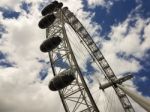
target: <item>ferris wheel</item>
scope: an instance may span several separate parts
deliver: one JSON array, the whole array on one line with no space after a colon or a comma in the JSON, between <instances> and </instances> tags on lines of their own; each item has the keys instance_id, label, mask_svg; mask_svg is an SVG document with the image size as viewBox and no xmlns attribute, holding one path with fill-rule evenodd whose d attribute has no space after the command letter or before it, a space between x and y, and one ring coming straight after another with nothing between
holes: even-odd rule
<instances>
[{"instance_id":1,"label":"ferris wheel","mask_svg":"<svg viewBox=\"0 0 150 112\"><path fill-rule=\"evenodd\" d=\"M49 57L52 69L54 76L51 80L49 84L49 89L53 91L58 91L65 111L68 112L96 112L105 111L103 112L112 111L107 108L103 109L99 106L103 104L97 104L96 100L99 98L94 98L93 94L87 85L87 82L85 78L85 73L82 71L81 66L78 61L81 57L84 61L84 56L80 56L83 51L78 47L80 43L89 54L91 60L95 60L92 62L96 64L97 68L107 81L107 83L103 84L98 80L98 85L97 89L102 91L98 93L105 94L101 93L107 88L112 88L111 92L115 93L118 100L119 104L124 112L135 112L135 111L128 98L126 94L127 94L132 98L137 101L140 105L148 111L150 111L150 102L139 96L134 94L122 85L122 83L132 78L132 75L127 75L123 77L119 78L117 77L106 60L104 56L92 38L88 32L82 24L78 19L67 7L63 7L63 3L55 1L45 7L41 12L43 17L38 24L41 29L46 29L46 40L41 44L40 48L42 52L48 52ZM69 36L73 36L70 38L74 38L75 34L76 36L77 42L68 38ZM110 104L109 100L111 97L110 95L106 102ZM75 33L69 32L70 29ZM77 56L74 50L75 49L78 55Z\"/></svg>"}]
</instances>

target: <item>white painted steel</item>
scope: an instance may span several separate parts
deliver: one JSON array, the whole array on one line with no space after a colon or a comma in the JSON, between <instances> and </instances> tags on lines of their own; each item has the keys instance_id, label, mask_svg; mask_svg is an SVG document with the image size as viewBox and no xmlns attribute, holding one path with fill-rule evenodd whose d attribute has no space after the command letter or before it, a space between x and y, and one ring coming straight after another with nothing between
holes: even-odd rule
<instances>
[{"instance_id":1,"label":"white painted steel","mask_svg":"<svg viewBox=\"0 0 150 112\"><path fill-rule=\"evenodd\" d=\"M117 86L129 96L142 107L147 111L150 112L150 100L149 100L142 96L129 89L122 85L117 84Z\"/></svg>"}]
</instances>

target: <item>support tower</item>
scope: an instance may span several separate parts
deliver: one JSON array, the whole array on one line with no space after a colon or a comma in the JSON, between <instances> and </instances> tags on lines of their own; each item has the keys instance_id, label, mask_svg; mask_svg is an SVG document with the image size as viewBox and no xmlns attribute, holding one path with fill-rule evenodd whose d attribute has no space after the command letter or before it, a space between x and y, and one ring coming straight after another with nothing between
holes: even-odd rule
<instances>
[{"instance_id":1,"label":"support tower","mask_svg":"<svg viewBox=\"0 0 150 112\"><path fill-rule=\"evenodd\" d=\"M44 16L39 23L39 27L43 29L44 28L46 28L46 36L47 40L45 40L41 46L41 50L44 52L48 52L54 76L49 85L50 90L58 90L61 99L65 110L67 112L99 112L99 110L87 86L82 73L79 67L73 52L66 33L65 24L67 24L71 26L78 36L81 41L82 41L84 45L86 45L93 58L95 59L99 66L102 70L109 83L104 86L100 86L100 89L104 89L111 86L113 87L120 101L125 112L134 112L134 110L126 95L122 90L118 88L117 84L120 84L128 79L130 79L130 76L125 77L121 79L118 79L114 73L101 52L87 31L81 23L71 11L66 7L62 7L62 3L58 3L56 0L49 5L45 7L42 11L42 15Z\"/></svg>"},{"instance_id":2,"label":"support tower","mask_svg":"<svg viewBox=\"0 0 150 112\"><path fill-rule=\"evenodd\" d=\"M42 14L44 16L39 23L39 27L43 29L46 28L46 38L47 38L42 44L40 47L42 52L48 52L54 77L50 82L49 87L50 89L54 91L58 90L63 105L66 112L99 112L99 110L89 90L83 77L83 75L79 67L75 57L74 55L70 44L66 33L65 24L68 23L68 19L64 14L64 9L62 9L57 5L55 5L59 2L53 2L53 3L43 9ZM54 5L57 8L53 9ZM70 80L69 84L66 82Z\"/></svg>"}]
</instances>

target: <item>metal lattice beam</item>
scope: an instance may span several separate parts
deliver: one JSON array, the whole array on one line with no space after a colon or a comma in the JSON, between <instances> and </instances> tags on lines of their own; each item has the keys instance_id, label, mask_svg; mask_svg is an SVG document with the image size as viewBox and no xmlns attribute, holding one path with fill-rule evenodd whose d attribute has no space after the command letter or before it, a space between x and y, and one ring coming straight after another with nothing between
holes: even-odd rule
<instances>
[{"instance_id":1,"label":"metal lattice beam","mask_svg":"<svg viewBox=\"0 0 150 112\"><path fill-rule=\"evenodd\" d=\"M62 41L60 45L55 49L53 51L49 52L50 61L54 76L58 75L61 72L68 69L74 69L75 71L75 79L70 85L59 91L60 97L61 99L66 112L99 112L99 111L88 88L83 77L82 72L81 72L74 55L69 42L64 25L65 23L66 22L61 10L60 10L55 14L56 18L55 22L46 29L46 38L51 38L57 36L61 37ZM66 69L64 66L64 68L58 67L58 64L61 59L62 64L66 64L67 65Z\"/></svg>"}]
</instances>

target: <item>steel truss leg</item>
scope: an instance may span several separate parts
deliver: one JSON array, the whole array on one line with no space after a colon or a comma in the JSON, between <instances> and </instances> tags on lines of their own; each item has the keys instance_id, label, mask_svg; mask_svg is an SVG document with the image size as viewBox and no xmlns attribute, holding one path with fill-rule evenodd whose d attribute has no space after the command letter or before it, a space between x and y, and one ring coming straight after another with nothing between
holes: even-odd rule
<instances>
[{"instance_id":1,"label":"steel truss leg","mask_svg":"<svg viewBox=\"0 0 150 112\"><path fill-rule=\"evenodd\" d=\"M82 72L81 72L74 55L67 37L65 29L64 24L65 23L64 18L61 12L62 11L58 11L56 15L57 19L46 31L46 38L50 38L53 37L58 36L62 38L62 41L60 45L55 49L49 53L50 61L54 76L59 74L61 72L68 69L75 68L76 72L75 70L76 81L75 79L72 84L63 89L59 91L60 97L61 99L66 112L99 112L99 111L96 105L88 88L83 77Z\"/></svg>"}]
</instances>

